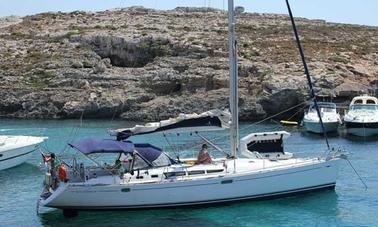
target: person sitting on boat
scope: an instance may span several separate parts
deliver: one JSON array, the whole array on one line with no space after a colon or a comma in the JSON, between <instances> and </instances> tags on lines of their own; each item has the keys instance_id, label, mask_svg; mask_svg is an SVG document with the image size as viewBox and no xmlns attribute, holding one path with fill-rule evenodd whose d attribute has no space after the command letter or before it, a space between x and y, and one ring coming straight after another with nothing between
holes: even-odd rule
<instances>
[{"instance_id":1,"label":"person sitting on boat","mask_svg":"<svg viewBox=\"0 0 378 227\"><path fill-rule=\"evenodd\" d=\"M198 155L197 159L196 164L210 164L212 163L212 159L208 152L207 148L208 148L207 144L203 144L201 149Z\"/></svg>"}]
</instances>

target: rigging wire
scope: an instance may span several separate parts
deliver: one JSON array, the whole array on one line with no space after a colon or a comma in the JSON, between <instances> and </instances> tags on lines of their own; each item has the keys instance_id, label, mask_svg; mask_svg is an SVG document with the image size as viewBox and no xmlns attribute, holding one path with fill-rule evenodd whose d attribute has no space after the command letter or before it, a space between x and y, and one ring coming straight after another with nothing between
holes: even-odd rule
<instances>
[{"instance_id":1,"label":"rigging wire","mask_svg":"<svg viewBox=\"0 0 378 227\"><path fill-rule=\"evenodd\" d=\"M280 112L273 115L269 117L263 119L259 121L249 125L247 127L241 128L240 127L239 131L245 131L268 120L272 119L284 113L299 107L308 103L308 100L307 100ZM220 140L224 140L224 139L229 137L229 135L221 135L223 136L216 137L210 140L209 138L209 141L213 143ZM198 143L194 143L193 145L188 145L187 150L202 146Z\"/></svg>"},{"instance_id":2,"label":"rigging wire","mask_svg":"<svg viewBox=\"0 0 378 227\"><path fill-rule=\"evenodd\" d=\"M277 126L272 129L269 130L276 130L282 128L284 128L284 126L279 122L273 119L270 120L277 124ZM288 118L287 120L290 120L299 113L304 110L305 106L304 106L301 108Z\"/></svg>"},{"instance_id":3,"label":"rigging wire","mask_svg":"<svg viewBox=\"0 0 378 227\"><path fill-rule=\"evenodd\" d=\"M299 36L295 22L291 9L289 2L289 0L286 0L286 3L291 22L293 31L294 33L297 44L298 49L300 54L304 69L307 79L309 85L311 98L313 99L314 105L316 109L319 119L323 132L326 143L328 150L330 150L330 147L325 128L321 115L318 104L316 98L315 92L313 88L311 77L308 69L306 60L305 59L304 53Z\"/></svg>"},{"instance_id":4,"label":"rigging wire","mask_svg":"<svg viewBox=\"0 0 378 227\"><path fill-rule=\"evenodd\" d=\"M179 159L179 157L180 153L178 147L177 149L176 145L171 144L167 137L165 133L163 133L163 136L167 143L171 148L172 150L175 154L178 159Z\"/></svg>"},{"instance_id":5,"label":"rigging wire","mask_svg":"<svg viewBox=\"0 0 378 227\"><path fill-rule=\"evenodd\" d=\"M121 114L123 109L124 103L125 102L120 101L121 103L121 105L118 105L115 109L112 116L110 123L110 125L112 125L114 120L115 120L115 119L117 115L117 113L120 113Z\"/></svg>"},{"instance_id":6,"label":"rigging wire","mask_svg":"<svg viewBox=\"0 0 378 227\"><path fill-rule=\"evenodd\" d=\"M65 145L60 153L60 157L61 156L65 155L66 151L70 150L69 149L69 145L68 144L73 142L73 141L76 137L79 131L83 124L83 120L84 112L85 111L83 108L80 118L80 124L77 126L73 126L69 135L71 135L68 137L72 137L68 140L69 142L65 144Z\"/></svg>"},{"instance_id":7,"label":"rigging wire","mask_svg":"<svg viewBox=\"0 0 378 227\"><path fill-rule=\"evenodd\" d=\"M85 110L86 109L83 109L80 117L80 123L79 127L81 128L83 123L83 118Z\"/></svg>"},{"instance_id":8,"label":"rigging wire","mask_svg":"<svg viewBox=\"0 0 378 227\"><path fill-rule=\"evenodd\" d=\"M268 120L272 119L289 111L299 107L308 103L307 99L306 101L304 101L298 104L287 109L275 114L271 116L254 123L244 128L240 129L240 131L250 129L250 128L262 123Z\"/></svg>"},{"instance_id":9,"label":"rigging wire","mask_svg":"<svg viewBox=\"0 0 378 227\"><path fill-rule=\"evenodd\" d=\"M363 179L354 167L346 155L343 155L342 158L343 158L348 162L350 166L358 177L360 181L361 181L365 188L366 191L368 188L367 184L365 183Z\"/></svg>"},{"instance_id":10,"label":"rigging wire","mask_svg":"<svg viewBox=\"0 0 378 227\"><path fill-rule=\"evenodd\" d=\"M197 132L196 131L196 135L202 139L207 143L209 144L217 150L227 155L228 157L230 154L224 151L219 147L203 136L201 135Z\"/></svg>"}]
</instances>

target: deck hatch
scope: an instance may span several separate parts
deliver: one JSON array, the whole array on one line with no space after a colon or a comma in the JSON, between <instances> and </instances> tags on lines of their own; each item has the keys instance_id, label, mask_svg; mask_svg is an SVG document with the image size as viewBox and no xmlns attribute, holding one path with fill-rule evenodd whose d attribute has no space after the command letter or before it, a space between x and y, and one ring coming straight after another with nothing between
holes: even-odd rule
<instances>
[{"instance_id":1,"label":"deck hatch","mask_svg":"<svg viewBox=\"0 0 378 227\"><path fill-rule=\"evenodd\" d=\"M233 180L225 180L221 181L221 184L228 184L233 183Z\"/></svg>"}]
</instances>

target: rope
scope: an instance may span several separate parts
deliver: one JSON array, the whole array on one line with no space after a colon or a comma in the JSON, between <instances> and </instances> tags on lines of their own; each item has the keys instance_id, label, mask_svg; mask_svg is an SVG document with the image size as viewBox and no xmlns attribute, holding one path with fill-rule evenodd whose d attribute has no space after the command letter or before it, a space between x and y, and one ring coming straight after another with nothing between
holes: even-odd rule
<instances>
[{"instance_id":1,"label":"rope","mask_svg":"<svg viewBox=\"0 0 378 227\"><path fill-rule=\"evenodd\" d=\"M245 130L250 128L254 126L262 123L266 121L274 118L278 116L283 114L284 113L296 108L300 106L308 103L308 101L304 101L304 102L298 104L285 110L271 116L259 121L252 124L247 127L244 128L239 131L244 130Z\"/></svg>"},{"instance_id":2,"label":"rope","mask_svg":"<svg viewBox=\"0 0 378 227\"><path fill-rule=\"evenodd\" d=\"M360 181L361 181L365 188L366 191L368 189L368 187L362 178L354 167L350 161L347 157L344 157L344 158L349 164L355 173L358 177Z\"/></svg>"},{"instance_id":3,"label":"rope","mask_svg":"<svg viewBox=\"0 0 378 227\"><path fill-rule=\"evenodd\" d=\"M303 107L301 108L291 116L287 119L290 120L300 112L306 107Z\"/></svg>"},{"instance_id":4,"label":"rope","mask_svg":"<svg viewBox=\"0 0 378 227\"><path fill-rule=\"evenodd\" d=\"M276 130L282 128L280 129L284 128L282 124L279 122L273 119L270 120L275 123L277 126L272 129L269 130ZM286 120L291 120L291 119L305 108L306 107L303 107L301 108L297 111L291 116Z\"/></svg>"}]
</instances>

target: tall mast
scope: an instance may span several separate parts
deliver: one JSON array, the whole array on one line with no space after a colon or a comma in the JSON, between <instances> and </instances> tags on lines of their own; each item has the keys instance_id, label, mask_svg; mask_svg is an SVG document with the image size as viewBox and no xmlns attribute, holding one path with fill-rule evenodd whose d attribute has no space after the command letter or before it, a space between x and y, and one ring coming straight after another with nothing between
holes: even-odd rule
<instances>
[{"instance_id":1,"label":"tall mast","mask_svg":"<svg viewBox=\"0 0 378 227\"><path fill-rule=\"evenodd\" d=\"M329 141L328 140L327 135L322 117L317 101L310 74L307 65L305 58L304 53L299 36L296 26L294 17L293 16L289 2L289 0L286 0L286 3L288 11L292 25L292 27L295 37L300 55L303 65L306 77L307 77L308 83L310 89L310 93L311 97L313 100L314 106L318 115L321 126L326 143L328 149L330 149Z\"/></svg>"},{"instance_id":2,"label":"tall mast","mask_svg":"<svg viewBox=\"0 0 378 227\"><path fill-rule=\"evenodd\" d=\"M230 132L231 138L231 153L234 158L236 158L237 152L239 147L238 124L238 80L237 76L238 72L237 63L237 54L236 47L235 30L236 22L234 6L234 0L228 0L228 23L229 37L228 42L229 40L229 60L230 68L229 66L230 74L230 100L231 122L230 128L231 134Z\"/></svg>"}]
</instances>

